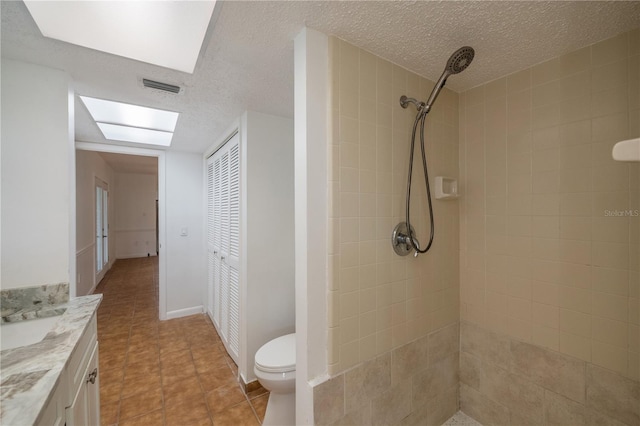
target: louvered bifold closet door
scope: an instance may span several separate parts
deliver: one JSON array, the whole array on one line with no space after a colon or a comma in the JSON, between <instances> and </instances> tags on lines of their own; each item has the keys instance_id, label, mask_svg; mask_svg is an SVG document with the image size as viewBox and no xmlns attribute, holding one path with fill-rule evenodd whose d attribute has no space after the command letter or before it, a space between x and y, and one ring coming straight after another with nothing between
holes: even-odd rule
<instances>
[{"instance_id":1,"label":"louvered bifold closet door","mask_svg":"<svg viewBox=\"0 0 640 426\"><path fill-rule=\"evenodd\" d=\"M221 200L220 207L220 223L221 229L220 258L221 262L220 285L220 312L221 318L220 329L223 340L228 341L228 329L229 323L228 319L229 311L229 295L228 266L227 261L229 249L229 154L225 146L222 150L220 161L221 161L220 196Z\"/></svg>"},{"instance_id":2,"label":"louvered bifold closet door","mask_svg":"<svg viewBox=\"0 0 640 426\"><path fill-rule=\"evenodd\" d=\"M214 276L213 285L213 297L214 315L213 320L218 329L221 323L220 288L220 256L221 234L221 167L220 155L215 155L214 158L213 184L214 192L213 198L214 202L213 221L213 267L212 267Z\"/></svg>"},{"instance_id":3,"label":"louvered bifold closet door","mask_svg":"<svg viewBox=\"0 0 640 426\"><path fill-rule=\"evenodd\" d=\"M215 296L215 260L214 237L214 199L215 195L214 186L214 157L207 158L207 220L207 226L206 230L207 234L207 282L208 302L209 316L214 319L216 310L213 303L218 300Z\"/></svg>"},{"instance_id":4,"label":"louvered bifold closet door","mask_svg":"<svg viewBox=\"0 0 640 426\"><path fill-rule=\"evenodd\" d=\"M236 135L235 144L230 146L229 155L229 250L227 258L227 262L229 266L229 273L228 277L229 291L228 299L229 312L228 341L230 351L237 357L239 352L240 312L239 266L240 218L240 165L239 148Z\"/></svg>"},{"instance_id":5,"label":"louvered bifold closet door","mask_svg":"<svg viewBox=\"0 0 640 426\"><path fill-rule=\"evenodd\" d=\"M240 214L240 174L239 139L237 133L207 161L207 201L208 205L207 220L207 246L210 299L212 310L212 318L230 356L238 363L239 343L239 328L240 314L239 310L240 294L239 284Z\"/></svg>"}]
</instances>

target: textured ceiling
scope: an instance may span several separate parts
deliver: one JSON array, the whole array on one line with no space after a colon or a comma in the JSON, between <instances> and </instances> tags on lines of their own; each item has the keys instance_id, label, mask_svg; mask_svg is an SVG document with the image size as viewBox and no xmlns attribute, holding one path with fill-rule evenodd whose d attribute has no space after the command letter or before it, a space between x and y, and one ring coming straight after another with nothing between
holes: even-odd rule
<instances>
[{"instance_id":1,"label":"textured ceiling","mask_svg":"<svg viewBox=\"0 0 640 426\"><path fill-rule=\"evenodd\" d=\"M194 75L182 73L41 37L23 2L2 1L2 56L69 71L74 81L77 94L122 101L181 112L171 149L201 153L218 138L231 122L247 109L289 117L293 117L293 39L304 26L334 35L431 79L438 78L450 53L464 45L472 45L476 51L474 62L466 71L449 79L447 86L456 91L462 91L628 30L640 27L640 1L588 2L582 1L552 2L428 1L345 2L337 1L257 1L253 2L219 1ZM76 101L76 140L104 143L103 137L80 102ZM177 96L141 87L142 77L180 85L185 89Z\"/></svg>"}]
</instances>

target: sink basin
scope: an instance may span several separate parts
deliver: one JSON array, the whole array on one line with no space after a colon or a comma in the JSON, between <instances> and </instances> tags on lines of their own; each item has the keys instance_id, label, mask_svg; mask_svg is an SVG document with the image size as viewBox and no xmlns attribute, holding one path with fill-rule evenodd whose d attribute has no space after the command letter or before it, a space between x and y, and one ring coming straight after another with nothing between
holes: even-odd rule
<instances>
[{"instance_id":1,"label":"sink basin","mask_svg":"<svg viewBox=\"0 0 640 426\"><path fill-rule=\"evenodd\" d=\"M55 316L21 321L10 323L6 323L0 326L0 350L11 349L36 343L41 341L52 328L59 319L60 315Z\"/></svg>"}]
</instances>

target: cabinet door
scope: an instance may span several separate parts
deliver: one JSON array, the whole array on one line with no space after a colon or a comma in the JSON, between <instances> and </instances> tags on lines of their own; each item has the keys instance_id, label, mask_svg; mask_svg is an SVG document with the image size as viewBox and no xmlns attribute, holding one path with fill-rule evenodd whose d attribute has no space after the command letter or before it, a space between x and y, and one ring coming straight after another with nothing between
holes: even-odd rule
<instances>
[{"instance_id":1,"label":"cabinet door","mask_svg":"<svg viewBox=\"0 0 640 426\"><path fill-rule=\"evenodd\" d=\"M66 409L66 426L89 426L100 425L100 411L99 388L98 361L98 344L96 343L84 374L85 379L81 383L71 406Z\"/></svg>"},{"instance_id":2,"label":"cabinet door","mask_svg":"<svg viewBox=\"0 0 640 426\"><path fill-rule=\"evenodd\" d=\"M60 384L59 383L53 391L51 399L47 405L43 410L35 424L38 426L62 426L65 424L65 420L66 412L65 414L66 388L66 382L63 377Z\"/></svg>"},{"instance_id":3,"label":"cabinet door","mask_svg":"<svg viewBox=\"0 0 640 426\"><path fill-rule=\"evenodd\" d=\"M87 378L84 385L87 387L86 395L87 401L86 400L87 425L100 425L100 385L99 362L99 351L98 344L97 342L95 348L87 368Z\"/></svg>"}]
</instances>

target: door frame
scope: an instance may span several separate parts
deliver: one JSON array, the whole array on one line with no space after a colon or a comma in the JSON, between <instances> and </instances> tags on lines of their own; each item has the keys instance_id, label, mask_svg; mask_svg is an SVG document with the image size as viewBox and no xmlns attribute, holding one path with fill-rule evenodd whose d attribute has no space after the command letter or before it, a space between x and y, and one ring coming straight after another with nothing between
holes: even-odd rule
<instances>
[{"instance_id":1,"label":"door frame","mask_svg":"<svg viewBox=\"0 0 640 426\"><path fill-rule=\"evenodd\" d=\"M75 148L79 150L120 154L154 157L158 158L158 219L159 275L158 292L159 290L159 320L167 320L167 304L166 267L167 263L165 246L166 245L166 151L153 149L111 145L98 143L82 142L75 142Z\"/></svg>"},{"instance_id":2,"label":"door frame","mask_svg":"<svg viewBox=\"0 0 640 426\"><path fill-rule=\"evenodd\" d=\"M109 244L109 222L111 218L108 214L107 219L107 250L106 254L108 260L106 264L102 261L101 269L98 272L98 258L97 254L99 245L96 240L94 253L95 265L94 272L95 276L94 287L97 286L104 277L108 269L108 265L111 259L108 252ZM94 228L97 232L98 209L97 202L98 202L97 195L97 188L100 187L103 191L107 193L107 210L108 212L109 200L109 184L96 176L94 176L94 208L95 206L94 215ZM101 240L100 244L102 249L102 259L104 259L104 240ZM105 200L103 195L103 200L100 205L104 213L105 208L102 203ZM102 232L104 239L104 228ZM104 216L100 216L102 217L104 222Z\"/></svg>"}]
</instances>

